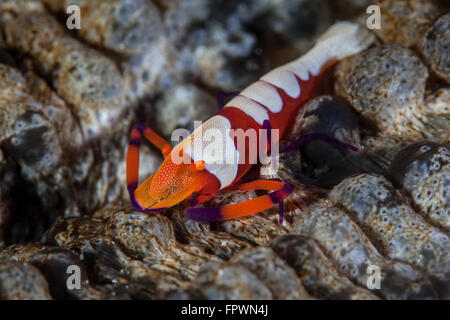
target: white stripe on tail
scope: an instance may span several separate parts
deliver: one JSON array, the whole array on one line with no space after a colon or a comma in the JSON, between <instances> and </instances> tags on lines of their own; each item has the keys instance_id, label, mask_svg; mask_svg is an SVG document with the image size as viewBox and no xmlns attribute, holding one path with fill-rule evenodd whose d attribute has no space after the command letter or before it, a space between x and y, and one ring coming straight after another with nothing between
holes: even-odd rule
<instances>
[{"instance_id":1,"label":"white stripe on tail","mask_svg":"<svg viewBox=\"0 0 450 320\"><path fill-rule=\"evenodd\" d=\"M295 76L306 82L311 76L317 76L325 65L333 60L339 60L351 55L358 53L366 49L375 39L374 35L364 28L356 23L350 22L339 22L330 27L318 40L313 48L300 58L273 70L262 77L260 81L255 82L244 90L241 95L259 103L274 113L281 111L283 104L280 96L273 86L281 88L292 98L298 98L301 93L301 88ZM239 108L245 112L259 123L263 116L258 117L255 113L257 109L254 106L246 108L242 105L243 100L235 101L233 100L225 106L233 106L233 103L239 103L235 107Z\"/></svg>"}]
</instances>

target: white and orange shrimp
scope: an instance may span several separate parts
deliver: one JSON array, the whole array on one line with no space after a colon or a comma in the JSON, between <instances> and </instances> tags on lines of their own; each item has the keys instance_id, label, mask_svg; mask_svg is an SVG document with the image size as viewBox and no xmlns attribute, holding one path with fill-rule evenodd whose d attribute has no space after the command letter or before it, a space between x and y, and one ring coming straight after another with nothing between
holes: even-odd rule
<instances>
[{"instance_id":1,"label":"white and orange shrimp","mask_svg":"<svg viewBox=\"0 0 450 320\"><path fill-rule=\"evenodd\" d=\"M209 200L221 189L246 190L266 190L272 192L246 201L217 208L187 208L187 214L190 219L201 221L227 220L263 211L279 203L281 211L283 201L294 190L290 184L275 180L258 180L242 184L238 183L254 164L242 155L229 133L231 129L254 130L258 132L262 129L278 129L280 139L292 124L299 110L310 98L325 70L338 60L357 53L367 48L373 40L373 36L363 31L359 25L349 22L341 22L334 25L319 39L314 47L303 56L296 60L273 70L245 89L174 148L165 140L143 124L137 124L133 128L127 154L127 184L131 200L137 208L148 211L159 210L173 206L182 201L197 195L191 202L193 206ZM160 149L165 159L158 170L139 185L138 180L140 139L142 135L153 144ZM192 146L204 149L219 141L205 143L201 138L210 128L222 133L226 143L230 143L235 147L225 148L224 152L232 153L225 156L221 155L221 160L230 156L242 160L230 163L225 163L202 157L202 153L192 153ZM175 157L186 157L191 161L174 161ZM247 142L246 151L251 147Z\"/></svg>"}]
</instances>

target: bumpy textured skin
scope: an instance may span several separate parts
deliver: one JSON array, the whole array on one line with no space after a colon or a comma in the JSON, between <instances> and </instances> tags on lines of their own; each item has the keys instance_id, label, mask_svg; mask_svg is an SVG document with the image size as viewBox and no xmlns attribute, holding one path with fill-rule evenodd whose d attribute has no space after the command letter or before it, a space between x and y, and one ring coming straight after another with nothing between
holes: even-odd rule
<instances>
[{"instance_id":1,"label":"bumpy textured skin","mask_svg":"<svg viewBox=\"0 0 450 320\"><path fill-rule=\"evenodd\" d=\"M341 63L336 71L337 77L335 88L337 93L348 100L354 108L364 116L376 123L380 130L386 130L393 131L398 130L397 125L403 121L407 121L409 117L414 115L412 111L407 112L404 107L410 105L417 105L423 98L425 90L425 83L428 76L427 68L411 50L398 46L379 46L366 51Z\"/></svg>"},{"instance_id":2,"label":"bumpy textured skin","mask_svg":"<svg viewBox=\"0 0 450 320\"><path fill-rule=\"evenodd\" d=\"M210 224L196 222L186 217L185 210L188 206L188 204L176 206L169 214L174 227L175 232L180 236L182 240L187 242L191 245L202 249L212 253L225 260L229 259L235 254L244 249L254 247L251 240L243 239L246 237L236 237L228 233L224 230L214 230ZM235 199L241 201L249 198L240 197ZM236 233L236 236L245 235L246 232ZM254 216L252 216L242 219L248 219ZM214 202L210 205L217 205ZM231 195L227 194L229 198Z\"/></svg>"},{"instance_id":3,"label":"bumpy textured skin","mask_svg":"<svg viewBox=\"0 0 450 320\"><path fill-rule=\"evenodd\" d=\"M429 142L420 142L411 145L399 151L393 161L391 166L390 175L397 186L403 189L407 194L412 204L430 223L443 228L448 232L450 229L450 215L449 217L450 195L449 191L450 185L450 152L445 146Z\"/></svg>"},{"instance_id":4,"label":"bumpy textured skin","mask_svg":"<svg viewBox=\"0 0 450 320\"><path fill-rule=\"evenodd\" d=\"M422 299L437 298L434 289L426 276L422 272L408 264L386 258L376 249L369 239L356 223L340 209L326 204L317 204L309 207L296 221L293 228L293 233L308 237L316 240L320 247L329 258L333 259L336 269L341 273L362 286L366 286L368 277L367 269L368 265L375 265L379 267L381 272L381 287L372 291L387 299Z\"/></svg>"},{"instance_id":5,"label":"bumpy textured skin","mask_svg":"<svg viewBox=\"0 0 450 320\"><path fill-rule=\"evenodd\" d=\"M264 213L227 221L224 222L221 226L222 230L234 236L245 240L254 245L266 245L276 237L287 233L287 231L276 219L272 220L263 217L271 215L278 209L274 207L273 211L267 214ZM257 196L255 191L226 191L217 194L208 204L214 206L222 206L228 204L255 198Z\"/></svg>"},{"instance_id":6,"label":"bumpy textured skin","mask_svg":"<svg viewBox=\"0 0 450 320\"><path fill-rule=\"evenodd\" d=\"M230 261L222 263L209 263L202 268L194 282L198 289L209 299L279 299L283 300L290 299L312 299L310 295L305 290L300 280L292 269L269 248L260 247L260 248L247 249L234 256ZM233 288L240 288L234 291Z\"/></svg>"},{"instance_id":7,"label":"bumpy textured skin","mask_svg":"<svg viewBox=\"0 0 450 320\"><path fill-rule=\"evenodd\" d=\"M347 278L340 275L331 261L327 258L318 245L313 239L298 235L287 235L278 237L270 244L271 248L291 266L297 273L306 289L314 296L322 299L365 300L375 300L379 299L377 295L362 287L355 284Z\"/></svg>"},{"instance_id":8,"label":"bumpy textured skin","mask_svg":"<svg viewBox=\"0 0 450 320\"><path fill-rule=\"evenodd\" d=\"M151 46L153 41L157 39L163 28L161 19L158 8L151 2L140 0L128 1L130 0L114 0L106 2L99 0L84 0L76 2L82 13L82 27L79 31L82 38L91 43L98 46L102 45L107 49L111 50L120 54L129 55L139 53ZM75 3L69 0L43 0L43 2L51 11L64 14L68 6Z\"/></svg>"},{"instance_id":9,"label":"bumpy textured skin","mask_svg":"<svg viewBox=\"0 0 450 320\"><path fill-rule=\"evenodd\" d=\"M450 46L450 13L445 14L435 21L433 25L429 27L426 33L421 46L421 51L427 63L432 71L441 78L450 83L450 54L448 49ZM440 48L447 48L447 50L443 50Z\"/></svg>"},{"instance_id":10,"label":"bumpy textured skin","mask_svg":"<svg viewBox=\"0 0 450 320\"><path fill-rule=\"evenodd\" d=\"M115 283L114 288L102 285L94 287L98 294L104 290L121 297L126 293L136 298L158 298L162 293L177 289L187 289L193 286L190 283L203 265L208 262L221 261L219 257L207 253L199 247L186 245L176 240L171 221L161 214L145 214L113 205L97 212L94 218L68 218L60 219L47 233L44 241L50 245L57 245L72 250L76 250L90 263L95 263L95 267L99 272L99 277L106 283ZM19 253L4 253L9 257Z\"/></svg>"},{"instance_id":11,"label":"bumpy textured skin","mask_svg":"<svg viewBox=\"0 0 450 320\"><path fill-rule=\"evenodd\" d=\"M422 0L384 0L380 2L381 16L381 22L382 28L373 30L385 43L393 43L408 47L417 46L425 33L429 25L441 14L445 11L445 2Z\"/></svg>"},{"instance_id":12,"label":"bumpy textured skin","mask_svg":"<svg viewBox=\"0 0 450 320\"><path fill-rule=\"evenodd\" d=\"M80 120L84 138L89 139L98 137L102 128L108 129L123 116L123 109L119 107L123 102L122 87L121 83L116 81L120 77L120 73L115 63L94 50L83 46L79 41L67 36L63 27L51 16L40 10L25 12L21 12L15 17L7 13L2 13L5 24L4 32L9 46L19 51L28 52L32 56L45 75L52 75L54 87L59 95L64 96L67 102Z\"/></svg>"},{"instance_id":13,"label":"bumpy textured skin","mask_svg":"<svg viewBox=\"0 0 450 320\"><path fill-rule=\"evenodd\" d=\"M13 262L7 261L9 262L0 262L0 299L9 300L47 300L51 299L47 281L38 269L27 263Z\"/></svg>"},{"instance_id":14,"label":"bumpy textured skin","mask_svg":"<svg viewBox=\"0 0 450 320\"><path fill-rule=\"evenodd\" d=\"M204 266L194 282L201 292L207 299L218 300L262 300L273 299L273 296L269 288L256 275L240 264L234 264L230 263L220 264L209 263Z\"/></svg>"},{"instance_id":15,"label":"bumpy textured skin","mask_svg":"<svg viewBox=\"0 0 450 320\"><path fill-rule=\"evenodd\" d=\"M427 223L422 216L414 212L404 197L393 186L387 179L376 175L365 174L347 178L333 189L330 196L332 202L344 208L358 225L367 232L371 240L383 255L390 258L408 263L424 271L432 281L436 291L441 298L449 298L450 264L450 239L447 233Z\"/></svg>"},{"instance_id":16,"label":"bumpy textured skin","mask_svg":"<svg viewBox=\"0 0 450 320\"><path fill-rule=\"evenodd\" d=\"M148 214L141 213L120 212L108 219L105 230L105 234L116 240L121 245L126 246L133 256L138 257L150 263L156 264L163 270L177 269L182 270L182 274L185 279L192 279L202 265L208 261L220 261L220 259L208 254L204 254L194 247L179 246L175 239L173 228L168 219L164 216L158 213ZM201 263L198 258L202 256ZM134 232L129 232L131 227Z\"/></svg>"},{"instance_id":17,"label":"bumpy textured skin","mask_svg":"<svg viewBox=\"0 0 450 320\"><path fill-rule=\"evenodd\" d=\"M287 299L291 300L306 299L312 299L303 286L302 281L296 276L295 271L290 268L286 262L277 256L275 252L269 248L265 247L257 247L259 248L248 249L244 250L230 259L230 263L238 263L243 265L254 274L268 287L272 294L274 299L286 300Z\"/></svg>"},{"instance_id":18,"label":"bumpy textured skin","mask_svg":"<svg viewBox=\"0 0 450 320\"><path fill-rule=\"evenodd\" d=\"M82 141L80 129L72 117L71 112L57 95L51 91L45 82L29 71L23 74L16 68L10 65L0 64L0 144L7 159L14 159L6 172L7 176L18 175L12 187L23 191L13 191L16 198L28 188L38 195L43 206L53 207L62 198L70 198L73 192L70 187L67 164L70 158L70 153L80 147ZM50 210L46 213L48 220L53 220L57 214L57 210ZM40 228L43 222L36 221L35 227ZM24 208L21 212L26 217L28 209ZM16 227L10 227L10 232L14 235ZM30 198L26 200L30 205L35 202ZM38 214L30 214L37 218ZM29 232L35 232L32 227ZM19 204L26 201L20 200Z\"/></svg>"},{"instance_id":19,"label":"bumpy textured skin","mask_svg":"<svg viewBox=\"0 0 450 320\"><path fill-rule=\"evenodd\" d=\"M67 249L55 246L51 246L34 244L25 245L19 244L9 247L9 250L4 250L0 255L0 262L13 261L17 261L23 263L28 263L37 268L47 280L49 292L52 298L67 299L104 299L108 297L91 286L89 282L85 267L79 256L73 252ZM68 275L67 270L70 265L76 265L80 267L81 275L81 289L68 289L67 282Z\"/></svg>"},{"instance_id":20,"label":"bumpy textured skin","mask_svg":"<svg viewBox=\"0 0 450 320\"><path fill-rule=\"evenodd\" d=\"M414 51L395 45L383 45L367 50L361 54L342 61L336 69L336 81L334 86L337 94L347 100L362 116L375 131L376 137L369 137L362 142L365 147L370 150L376 150L391 149L386 156L391 159L395 154L393 144L397 148L401 148L412 142L423 140L444 143L448 141L448 126L450 122L449 102L450 96L448 88L442 88L434 92L430 90L426 91L429 72L425 65Z\"/></svg>"}]
</instances>

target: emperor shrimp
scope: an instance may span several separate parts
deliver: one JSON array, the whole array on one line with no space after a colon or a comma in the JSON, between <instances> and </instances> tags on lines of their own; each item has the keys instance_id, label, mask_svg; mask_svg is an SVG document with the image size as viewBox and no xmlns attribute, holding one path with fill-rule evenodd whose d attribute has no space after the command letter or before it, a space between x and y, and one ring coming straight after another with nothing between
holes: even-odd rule
<instances>
[{"instance_id":1,"label":"emperor shrimp","mask_svg":"<svg viewBox=\"0 0 450 320\"><path fill-rule=\"evenodd\" d=\"M254 164L248 156L250 148L255 146L247 142L238 148L236 140L230 134L231 130L241 129L245 132L252 130L259 132L264 129L269 130L277 130L278 135L269 138L280 140L291 126L296 115L310 98L326 70L339 60L365 50L375 38L355 22L339 22L329 28L317 41L313 48L300 58L271 71L249 86L173 148L171 144L145 125L137 124L133 127L126 158L127 164L126 175L128 191L132 202L136 208L146 211L161 210L175 205L187 199L191 199L191 207L186 210L188 218L199 221L228 220L260 212L278 204L281 212L283 201L293 192L293 187L288 183L276 180L257 180L245 183L238 183ZM139 185L139 149L142 135L159 149L164 156L164 160L158 170ZM266 190L270 193L242 202L213 208L196 206L212 198L221 189L232 190ZM223 141L212 140L207 142L202 138L212 129L222 134ZM205 157L203 152L192 152L196 150L205 151L212 147L227 153ZM257 149L259 153L269 151L270 144ZM240 161L220 161L229 157ZM263 139L258 138L257 143L259 147ZM295 141L292 146L299 145ZM180 156L185 160L180 162Z\"/></svg>"}]
</instances>

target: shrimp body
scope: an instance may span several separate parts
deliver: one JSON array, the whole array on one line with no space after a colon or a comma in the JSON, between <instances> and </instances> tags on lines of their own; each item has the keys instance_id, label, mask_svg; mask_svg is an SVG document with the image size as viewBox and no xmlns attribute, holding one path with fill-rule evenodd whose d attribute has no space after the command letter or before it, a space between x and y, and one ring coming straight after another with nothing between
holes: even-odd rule
<instances>
[{"instance_id":1,"label":"shrimp body","mask_svg":"<svg viewBox=\"0 0 450 320\"><path fill-rule=\"evenodd\" d=\"M202 203L213 197L216 192L224 188L244 190L260 189L272 191L268 194L247 201L218 208L191 208L187 210L189 218L205 221L230 219L262 211L282 202L292 192L293 187L287 183L270 180L259 180L242 184L238 183L255 163L255 152L251 152L256 147L258 157L269 150L270 143L261 147L262 139L261 135L257 135L255 141L245 140L239 141L238 134L254 132L258 133L265 129L278 130L278 136L272 139L281 139L292 124L298 112L311 97L322 77L325 70L338 60L367 49L374 37L366 36L358 25L350 22L342 22L334 25L319 39L314 47L303 56L296 60L271 71L249 86L176 146L172 150L169 143L141 124L134 127L127 156L127 181L131 199L139 209L154 210L170 207L188 198L193 198L192 205ZM162 150L165 159L157 172L148 178L138 187L139 145L141 134Z\"/></svg>"}]
</instances>

